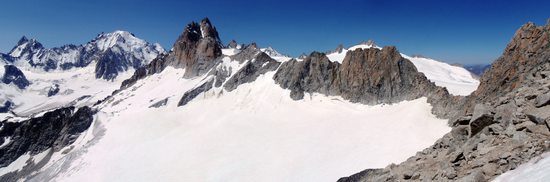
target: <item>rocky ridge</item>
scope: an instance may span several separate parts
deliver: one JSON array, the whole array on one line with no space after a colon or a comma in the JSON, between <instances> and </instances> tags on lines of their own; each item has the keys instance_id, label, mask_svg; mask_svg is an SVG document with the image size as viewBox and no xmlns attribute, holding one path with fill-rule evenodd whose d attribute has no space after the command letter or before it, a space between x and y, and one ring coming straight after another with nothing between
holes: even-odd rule
<instances>
[{"instance_id":1,"label":"rocky ridge","mask_svg":"<svg viewBox=\"0 0 550 182\"><path fill-rule=\"evenodd\" d=\"M29 175L35 170L38 169L47 162L53 152L57 152L68 146L74 142L82 132L86 131L90 127L93 120L94 111L87 106L77 109L73 107L62 108L47 112L42 116L19 122L0 121L0 143L4 143L0 149L0 167L6 167L21 156L25 154L35 155L49 150L48 157L39 161L26 161L27 165L23 169L0 176L0 181L16 181L22 177ZM8 142L5 138L9 138ZM4 144L6 142L10 143Z\"/></svg>"},{"instance_id":2,"label":"rocky ridge","mask_svg":"<svg viewBox=\"0 0 550 182\"><path fill-rule=\"evenodd\" d=\"M511 170L549 150L550 144L550 99L550 81L547 77L550 70L550 22L545 26L536 26L532 23L528 23L520 28L506 48L502 56L496 60L488 71L482 76L479 88L471 95L464 99L457 116L452 121L452 131L441 138L432 146L418 153L404 162L390 165L382 169L368 169L348 177L341 178L338 182L355 181L488 181L505 172Z\"/></svg>"},{"instance_id":3,"label":"rocky ridge","mask_svg":"<svg viewBox=\"0 0 550 182\"><path fill-rule=\"evenodd\" d=\"M428 97L428 101L434 105L434 113L442 117L448 116L448 111L452 110L454 105L450 105L450 101L459 100L460 97L453 96L448 93L445 88L438 87L427 79L422 73L418 72L415 66L408 60L402 57L395 47L391 47L378 48L358 49L347 52L342 64L335 62L331 62L324 53L315 52L311 54L302 61L298 61L294 59L283 63L277 71L274 77L275 82L283 88L291 90L291 97L296 100L302 99L305 93L320 93L326 95L332 95L341 96L346 100L372 105L386 103L395 103L406 100L411 100L423 97Z\"/></svg>"}]
</instances>

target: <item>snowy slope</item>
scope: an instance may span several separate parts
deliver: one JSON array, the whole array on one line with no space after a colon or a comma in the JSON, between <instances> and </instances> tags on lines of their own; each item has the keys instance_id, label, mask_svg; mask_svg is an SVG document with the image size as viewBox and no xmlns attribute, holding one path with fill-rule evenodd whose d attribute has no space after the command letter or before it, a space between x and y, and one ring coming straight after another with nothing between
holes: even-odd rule
<instances>
[{"instance_id":1,"label":"snowy slope","mask_svg":"<svg viewBox=\"0 0 550 182\"><path fill-rule=\"evenodd\" d=\"M452 65L442 62L428 58L418 57L412 57L402 54L403 57L410 60L417 67L418 71L424 73L427 78L438 86L446 87L449 92L454 95L468 95L477 89L479 82L469 71L462 67Z\"/></svg>"},{"instance_id":2,"label":"snowy slope","mask_svg":"<svg viewBox=\"0 0 550 182\"><path fill-rule=\"evenodd\" d=\"M34 115L33 114L42 112L65 106L73 105L80 106L92 104L99 100L104 98L111 94L114 90L118 89L122 81L130 77L134 70L130 70L124 73L112 81L108 81L101 79L96 79L94 74L95 64L92 64L87 67L62 71L42 72L35 72L27 70L22 70L26 77L32 83L25 89L20 89L12 85L0 84L0 95L9 98L16 106L12 111L21 117L26 118ZM59 85L59 93L48 98L48 92L55 84ZM2 114L0 118L2 120L11 115Z\"/></svg>"},{"instance_id":3,"label":"snowy slope","mask_svg":"<svg viewBox=\"0 0 550 182\"><path fill-rule=\"evenodd\" d=\"M476 78L474 78L470 72L465 69L461 67L455 66L442 62L428 58L414 57L409 56L402 54L404 58L408 59L417 67L418 71L424 73L427 78L434 83L439 86L446 87L449 92L454 95L468 95L477 89L479 82ZM341 63L345 57L347 51L352 51L360 48L364 49L369 48L375 48L380 49L382 48L372 44L359 44L346 49L345 48L340 52L333 52L326 55L330 60Z\"/></svg>"},{"instance_id":4,"label":"snowy slope","mask_svg":"<svg viewBox=\"0 0 550 182\"><path fill-rule=\"evenodd\" d=\"M287 61L291 59L291 57L285 55L281 53L280 53L271 47L266 47L268 48L262 48L259 50L265 53L274 59L278 61Z\"/></svg>"},{"instance_id":5,"label":"snowy slope","mask_svg":"<svg viewBox=\"0 0 550 182\"><path fill-rule=\"evenodd\" d=\"M125 31L116 31L111 33L102 33L88 43L78 46L70 45L49 49L45 48L36 40L23 37L9 54L12 61L0 60L0 77L3 76L4 64L12 64L17 66L24 74L31 83L26 89L19 89L12 85L0 84L0 105L9 99L15 106L11 109L20 120L42 112L65 106L77 104L77 106L88 105L106 97L119 87L122 81L130 77L138 66L148 63L160 53L164 53L164 49L158 44L151 44ZM0 113L0 120L10 117L16 117L12 113ZM59 86L59 91L52 96L48 96L50 90L54 90ZM99 77L104 78L109 77L108 81L104 79L95 79ZM99 68L107 71L98 73ZM98 63L103 63L101 67L97 67ZM104 58L106 52L111 53Z\"/></svg>"},{"instance_id":6,"label":"snowy slope","mask_svg":"<svg viewBox=\"0 0 550 182\"><path fill-rule=\"evenodd\" d=\"M38 182L53 179L61 181L334 181L340 177L366 168L383 167L392 162L399 162L428 146L450 130L445 121L430 114L431 107L424 98L391 105L369 106L347 102L339 97L328 97L316 94L303 100L297 101L291 99L289 90L283 89L272 80L274 71L261 76L254 82L241 85L231 92L216 88L201 94L183 107L176 107L184 92L208 80L209 76L187 79L181 78L185 70L168 67L162 72L138 81L135 85L120 92L96 107L100 112L94 125L104 129L104 133L90 137L93 133L84 134L90 140L79 140L71 154L54 160L35 177ZM221 66L236 70L244 65L225 58ZM153 104L168 98L167 105L159 108L149 108Z\"/></svg>"},{"instance_id":7,"label":"snowy slope","mask_svg":"<svg viewBox=\"0 0 550 182\"><path fill-rule=\"evenodd\" d=\"M494 179L493 182L514 182L518 181L527 182L537 182L550 181L550 175L549 171L550 167L550 153L545 153L540 156L530 161L529 163L521 165L516 169L507 172Z\"/></svg>"}]
</instances>

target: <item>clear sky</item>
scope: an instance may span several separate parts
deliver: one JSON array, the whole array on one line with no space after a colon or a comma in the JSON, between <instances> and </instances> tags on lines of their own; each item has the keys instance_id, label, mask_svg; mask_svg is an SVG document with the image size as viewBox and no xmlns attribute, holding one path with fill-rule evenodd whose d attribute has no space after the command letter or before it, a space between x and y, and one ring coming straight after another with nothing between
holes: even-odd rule
<instances>
[{"instance_id":1,"label":"clear sky","mask_svg":"<svg viewBox=\"0 0 550 182\"><path fill-rule=\"evenodd\" d=\"M257 42L260 47L271 46L283 53L295 56L316 50L320 51L333 50L339 43L347 47L365 40L372 39L380 45L394 45L405 54L418 54L452 63L472 64L479 63L489 63L498 57L517 29L526 22L531 21L542 26L550 16L550 1L518 0L497 0L491 1L469 0L423 0L419 1L365 0L300 1L296 0L254 0L249 2L236 0L165 1L159 0L101 0L87 1L65 0L15 0L3 1L0 10L0 52L6 53L14 46L19 38L24 35L37 39L46 47L54 47L66 44L84 44L101 32L110 32L116 30L126 30L150 42L160 42L168 51L187 23L191 21L199 21L204 17L208 17L216 27L224 44L233 39L241 43Z\"/></svg>"}]
</instances>

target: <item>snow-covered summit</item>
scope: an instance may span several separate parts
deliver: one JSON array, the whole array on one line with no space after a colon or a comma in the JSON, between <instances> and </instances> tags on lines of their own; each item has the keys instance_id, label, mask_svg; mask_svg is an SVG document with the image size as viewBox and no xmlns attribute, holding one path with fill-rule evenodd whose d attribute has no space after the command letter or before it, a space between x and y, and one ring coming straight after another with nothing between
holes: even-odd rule
<instances>
[{"instance_id":1,"label":"snow-covered summit","mask_svg":"<svg viewBox=\"0 0 550 182\"><path fill-rule=\"evenodd\" d=\"M104 51L108 49L113 47L118 46L122 48L127 51L138 51L143 48L147 48L151 51L164 52L164 49L157 43L151 44L141 39L137 38L134 34L127 31L118 30L110 33L102 33L98 35L95 39L93 39L89 45L95 45L99 50Z\"/></svg>"},{"instance_id":2,"label":"snow-covered summit","mask_svg":"<svg viewBox=\"0 0 550 182\"><path fill-rule=\"evenodd\" d=\"M284 55L278 52L278 51L271 47L266 47L268 48L261 48L260 50L265 53L272 57L284 57L287 55Z\"/></svg>"},{"instance_id":3,"label":"snow-covered summit","mask_svg":"<svg viewBox=\"0 0 550 182\"><path fill-rule=\"evenodd\" d=\"M433 82L439 86L446 87L449 92L454 95L468 95L477 89L479 84L479 80L474 77L471 72L462 67L453 65L440 61L429 58L417 56L412 57L404 54L400 54L405 58L411 61L415 65L419 72L422 72L429 80Z\"/></svg>"},{"instance_id":4,"label":"snow-covered summit","mask_svg":"<svg viewBox=\"0 0 550 182\"><path fill-rule=\"evenodd\" d=\"M53 48L45 48L35 39L30 39L23 37L19 40L17 45L6 55L13 64L22 69L36 71L34 72L57 70L61 71L77 67L87 67L90 63L102 61L108 58L109 64L119 68L111 69L106 69L118 72L127 70L128 66L135 68L148 63L158 55L165 52L163 48L158 43L152 44L136 37L132 33L120 30L109 33L102 33L88 43L80 45L71 45L71 44ZM113 79L110 77L102 77L105 75L99 75L98 78ZM97 64L101 66L106 64Z\"/></svg>"},{"instance_id":5,"label":"snow-covered summit","mask_svg":"<svg viewBox=\"0 0 550 182\"><path fill-rule=\"evenodd\" d=\"M25 55L28 54L36 53L42 49L43 49L43 47L41 43L40 43L35 39L29 39L25 36L23 36L18 42L16 46L9 52L9 55L13 57L20 57Z\"/></svg>"}]
</instances>

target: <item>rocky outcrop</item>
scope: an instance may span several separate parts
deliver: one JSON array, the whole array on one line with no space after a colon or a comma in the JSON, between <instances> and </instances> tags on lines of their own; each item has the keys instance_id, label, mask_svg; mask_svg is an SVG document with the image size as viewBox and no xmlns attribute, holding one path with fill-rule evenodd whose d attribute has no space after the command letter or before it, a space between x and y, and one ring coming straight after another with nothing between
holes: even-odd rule
<instances>
[{"instance_id":1,"label":"rocky outcrop","mask_svg":"<svg viewBox=\"0 0 550 182\"><path fill-rule=\"evenodd\" d=\"M184 94L178 103L178 106L183 106L185 105L192 100L202 93L208 91L213 88L213 79L209 80L210 81L205 82L199 86L188 91L184 93Z\"/></svg>"},{"instance_id":2,"label":"rocky outcrop","mask_svg":"<svg viewBox=\"0 0 550 182\"><path fill-rule=\"evenodd\" d=\"M96 64L95 73L96 78L101 78L107 80L113 80L117 77L119 72L123 72L127 70L131 66L135 68L139 68L141 66L141 62L137 61L133 62L130 60L138 60L137 58L133 58L129 60L123 55L120 54L120 51L113 51L112 49L108 49L99 59Z\"/></svg>"},{"instance_id":3,"label":"rocky outcrop","mask_svg":"<svg viewBox=\"0 0 550 182\"><path fill-rule=\"evenodd\" d=\"M263 52L260 52L256 57L248 62L228 80L225 82L224 87L227 91L231 91L235 89L240 85L245 83L249 83L255 81L257 77L270 71L275 71L278 67L281 64Z\"/></svg>"},{"instance_id":4,"label":"rocky outcrop","mask_svg":"<svg viewBox=\"0 0 550 182\"><path fill-rule=\"evenodd\" d=\"M155 104L150 105L149 108L159 108L165 106L168 102L168 98L164 98L166 99L163 99L154 103Z\"/></svg>"},{"instance_id":5,"label":"rocky outcrop","mask_svg":"<svg viewBox=\"0 0 550 182\"><path fill-rule=\"evenodd\" d=\"M434 112L440 116L446 116L446 111L455 107L448 102L459 99L452 96L443 88L435 86L435 84L429 81L422 73L418 72L415 66L408 60L402 57L395 47L385 47L381 49L372 48L366 49L357 49L353 51L348 51L342 63L332 62L322 53L314 52L302 61L292 60L283 63L274 76L274 80L283 88L291 89L291 97L296 100L304 98L304 93L320 93L326 95L337 95L353 102L368 104L394 103L406 100L412 100L421 97L428 97L432 104L437 105L437 107L434 106Z\"/></svg>"},{"instance_id":6,"label":"rocky outcrop","mask_svg":"<svg viewBox=\"0 0 550 182\"><path fill-rule=\"evenodd\" d=\"M257 47L256 43L251 43L247 45L240 51L240 52L232 56L230 56L231 59L240 62L238 63L242 63L245 61L253 59L259 52L261 52L259 48Z\"/></svg>"},{"instance_id":7,"label":"rocky outcrop","mask_svg":"<svg viewBox=\"0 0 550 182\"><path fill-rule=\"evenodd\" d=\"M227 45L226 48L237 48L239 46L237 42L235 40L231 40Z\"/></svg>"},{"instance_id":8,"label":"rocky outcrop","mask_svg":"<svg viewBox=\"0 0 550 182\"><path fill-rule=\"evenodd\" d=\"M59 94L60 89L59 86L60 88L59 84L55 84L51 86L48 90L47 96L50 97L56 95L58 92Z\"/></svg>"},{"instance_id":9,"label":"rocky outcrop","mask_svg":"<svg viewBox=\"0 0 550 182\"><path fill-rule=\"evenodd\" d=\"M218 58L222 55L221 51L222 45L215 27L211 23L207 17L199 23L193 22L187 25L182 35L179 37L174 45L173 52L173 60L171 60L171 65L178 67L185 67L185 76L189 77L193 77L201 75L205 73L214 66Z\"/></svg>"},{"instance_id":10,"label":"rocky outcrop","mask_svg":"<svg viewBox=\"0 0 550 182\"><path fill-rule=\"evenodd\" d=\"M0 113L6 113L10 111L14 105L14 103L8 100L7 100L5 101L4 102L0 107Z\"/></svg>"},{"instance_id":11,"label":"rocky outcrop","mask_svg":"<svg viewBox=\"0 0 550 182\"><path fill-rule=\"evenodd\" d=\"M87 130L90 126L93 120L93 112L91 108L87 107L82 107L77 110L73 107L59 109L45 113L43 116L20 122L14 122L4 121L0 122L1 125L0 136L1 143L4 143L4 137L10 137L10 143L4 145L0 150L0 167L5 167L24 154L36 155L46 150L51 149L58 151L71 144L76 140L79 134Z\"/></svg>"},{"instance_id":12,"label":"rocky outcrop","mask_svg":"<svg viewBox=\"0 0 550 182\"><path fill-rule=\"evenodd\" d=\"M168 66L166 61L168 54L160 54L159 56L154 59L147 65L139 68L135 71L131 77L123 81L121 85L121 89L124 89L129 87L136 83L137 81L146 77L153 74L159 73L163 70Z\"/></svg>"},{"instance_id":13,"label":"rocky outcrop","mask_svg":"<svg viewBox=\"0 0 550 182\"><path fill-rule=\"evenodd\" d=\"M4 70L5 68L4 74L2 78L2 82L6 84L10 84L12 83L18 87L20 89L25 89L30 83L26 78L22 71L17 68L16 66L12 65L4 65Z\"/></svg>"},{"instance_id":14,"label":"rocky outcrop","mask_svg":"<svg viewBox=\"0 0 550 182\"><path fill-rule=\"evenodd\" d=\"M511 170L549 150L550 127L548 124L550 120L550 105L546 105L545 97L550 91L550 80L547 76L550 70L550 22L546 26L538 27L531 23L526 24L518 30L500 58L495 61L491 67L481 78L481 84L477 90L462 103L458 110L456 119L451 122L453 127L451 132L445 135L430 147L418 153L404 162L390 165L382 169L370 169L354 175L340 179L340 181L482 181L488 181L505 172Z\"/></svg>"}]
</instances>

